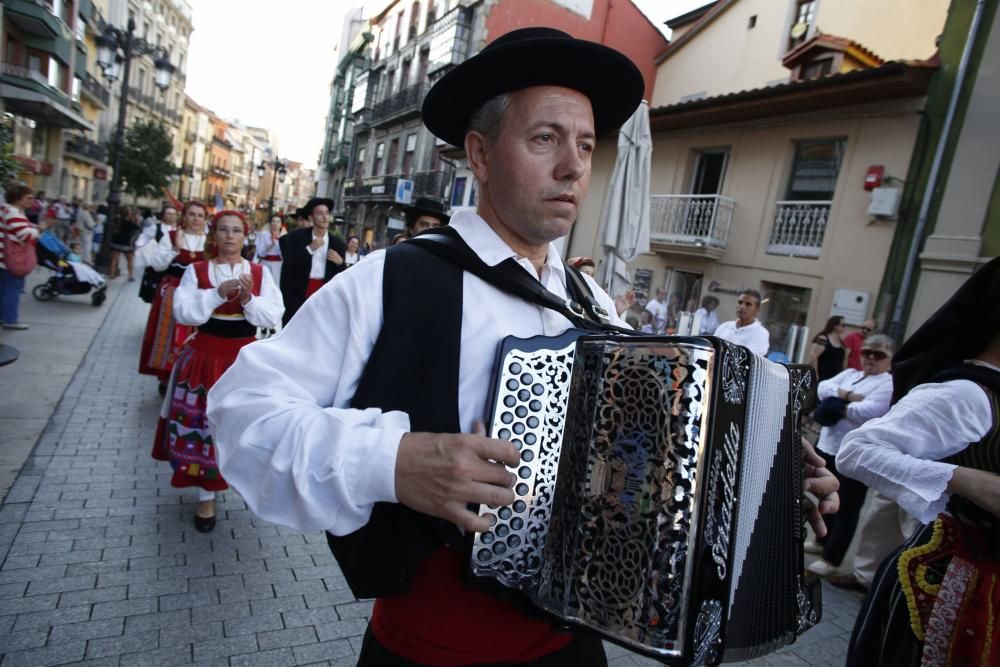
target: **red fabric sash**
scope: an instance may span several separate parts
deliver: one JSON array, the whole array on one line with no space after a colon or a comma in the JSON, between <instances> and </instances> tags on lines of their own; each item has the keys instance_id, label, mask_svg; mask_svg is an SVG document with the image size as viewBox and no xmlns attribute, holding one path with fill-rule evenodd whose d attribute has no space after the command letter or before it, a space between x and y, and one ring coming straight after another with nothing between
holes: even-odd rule
<instances>
[{"instance_id":1,"label":"red fabric sash","mask_svg":"<svg viewBox=\"0 0 1000 667\"><path fill-rule=\"evenodd\" d=\"M307 299L313 294L319 290L325 283L323 279L318 279L310 278L307 284L305 294L305 298Z\"/></svg>"},{"instance_id":2,"label":"red fabric sash","mask_svg":"<svg viewBox=\"0 0 1000 667\"><path fill-rule=\"evenodd\" d=\"M403 595L377 599L372 614L372 630L377 640L391 652L416 663L446 667L486 663L516 663L532 661L562 648L570 642L571 635L559 632L547 621L527 616L508 602L481 591L470 588L461 580L461 557L458 551L442 546L425 560L413 577L410 589Z\"/></svg>"}]
</instances>

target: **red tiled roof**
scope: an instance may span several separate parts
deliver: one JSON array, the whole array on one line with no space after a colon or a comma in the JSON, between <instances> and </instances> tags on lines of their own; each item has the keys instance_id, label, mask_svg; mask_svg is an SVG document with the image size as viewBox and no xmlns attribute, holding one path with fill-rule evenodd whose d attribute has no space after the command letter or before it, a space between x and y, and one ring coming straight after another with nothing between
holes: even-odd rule
<instances>
[{"instance_id":1,"label":"red tiled roof","mask_svg":"<svg viewBox=\"0 0 1000 667\"><path fill-rule=\"evenodd\" d=\"M884 64L884 60L875 53L858 42L851 39L828 34L819 33L807 40L784 55L782 62L785 67L791 67L800 62L807 53L815 49L823 49L844 52L853 52L860 55L864 59L870 61L875 66L880 66Z\"/></svg>"},{"instance_id":2,"label":"red tiled roof","mask_svg":"<svg viewBox=\"0 0 1000 667\"><path fill-rule=\"evenodd\" d=\"M926 95L931 78L940 63L936 57L925 61L893 61L874 68L865 69L808 80L788 82L777 85L725 94L651 109L650 120L653 132L715 125L812 111L876 101Z\"/></svg>"}]
</instances>

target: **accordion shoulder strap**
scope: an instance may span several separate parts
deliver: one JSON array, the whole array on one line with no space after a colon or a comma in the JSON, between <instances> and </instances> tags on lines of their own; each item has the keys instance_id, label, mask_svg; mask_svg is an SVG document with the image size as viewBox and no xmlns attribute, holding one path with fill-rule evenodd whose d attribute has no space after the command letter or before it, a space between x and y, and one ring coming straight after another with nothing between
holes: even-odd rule
<instances>
[{"instance_id":1,"label":"accordion shoulder strap","mask_svg":"<svg viewBox=\"0 0 1000 667\"><path fill-rule=\"evenodd\" d=\"M575 327L591 331L619 331L620 329L610 324L607 312L599 305L581 276L572 267L566 266L567 282L567 291L573 298L563 299L548 290L513 259L507 259L494 266L487 265L464 241L454 229L440 226L407 241L459 266L501 290L535 304L558 312L568 319Z\"/></svg>"}]
</instances>

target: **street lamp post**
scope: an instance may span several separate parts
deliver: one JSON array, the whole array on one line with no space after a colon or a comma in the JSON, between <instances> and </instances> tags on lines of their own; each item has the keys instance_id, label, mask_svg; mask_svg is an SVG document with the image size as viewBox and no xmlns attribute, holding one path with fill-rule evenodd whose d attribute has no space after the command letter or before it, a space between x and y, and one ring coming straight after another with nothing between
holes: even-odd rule
<instances>
[{"instance_id":1,"label":"street lamp post","mask_svg":"<svg viewBox=\"0 0 1000 667\"><path fill-rule=\"evenodd\" d=\"M283 183L287 172L285 165L281 160L276 157L272 162L268 162L262 161L257 167L258 177L263 178L269 166L273 171L269 202L267 221L269 225L274 209L274 196L276 184L276 180Z\"/></svg>"},{"instance_id":2,"label":"street lamp post","mask_svg":"<svg viewBox=\"0 0 1000 667\"><path fill-rule=\"evenodd\" d=\"M112 83L121 76L121 87L118 120L113 140L113 173L108 200L108 209L103 232L98 262L100 266L107 268L109 264L111 231L116 222L121 196L121 158L123 150L132 58L153 54L158 54L154 61L155 73L154 83L162 92L168 88L175 68L171 63L166 49L151 44L144 39L134 35L135 21L130 18L125 31L108 25L97 40L97 60L105 78Z\"/></svg>"},{"instance_id":3,"label":"street lamp post","mask_svg":"<svg viewBox=\"0 0 1000 667\"><path fill-rule=\"evenodd\" d=\"M247 182L247 194L246 207L249 213L252 224L256 224L256 220L257 216L256 211L256 201L255 199L251 205L253 181L253 175L256 167L255 163L256 151L256 144L252 148L252 152Z\"/></svg>"}]
</instances>

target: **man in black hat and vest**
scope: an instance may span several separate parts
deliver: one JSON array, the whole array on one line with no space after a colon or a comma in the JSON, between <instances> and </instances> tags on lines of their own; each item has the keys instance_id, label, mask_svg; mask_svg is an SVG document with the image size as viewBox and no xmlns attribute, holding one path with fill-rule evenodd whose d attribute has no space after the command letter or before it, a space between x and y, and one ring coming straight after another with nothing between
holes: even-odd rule
<instances>
[{"instance_id":1,"label":"man in black hat and vest","mask_svg":"<svg viewBox=\"0 0 1000 667\"><path fill-rule=\"evenodd\" d=\"M542 617L463 582L463 532L486 530L489 521L469 509L470 504L504 505L513 502L514 475L506 468L518 466L519 453L511 442L485 437L483 425L498 346L506 336L558 335L572 325L561 313L509 294L413 242L373 253L309 300L282 334L263 345L248 346L208 396L222 473L261 518L301 530L324 529L355 595L377 598L358 662L363 665L607 665L600 640L559 630ZM423 121L437 137L464 149L479 186L478 209L452 215L449 227L485 264L518 270L566 300L568 271L551 242L567 234L586 194L596 139L616 130L636 110L645 89L639 69L618 51L547 28L526 28L506 34L442 77L424 98ZM584 286L616 325L623 326L610 297L585 275ZM375 285L381 285L381 299L371 297Z\"/></svg>"},{"instance_id":2,"label":"man in black hat and vest","mask_svg":"<svg viewBox=\"0 0 1000 667\"><path fill-rule=\"evenodd\" d=\"M282 323L286 325L306 300L344 268L345 243L339 236L329 231L332 199L312 198L299 212L311 222L311 226L292 231L280 238L279 243L283 260L280 282L280 287L286 308Z\"/></svg>"},{"instance_id":3,"label":"man in black hat and vest","mask_svg":"<svg viewBox=\"0 0 1000 667\"><path fill-rule=\"evenodd\" d=\"M405 234L408 239L432 227L437 227L448 224L450 217L447 213L442 203L430 198L420 197L413 204L404 208L405 220Z\"/></svg>"}]
</instances>

